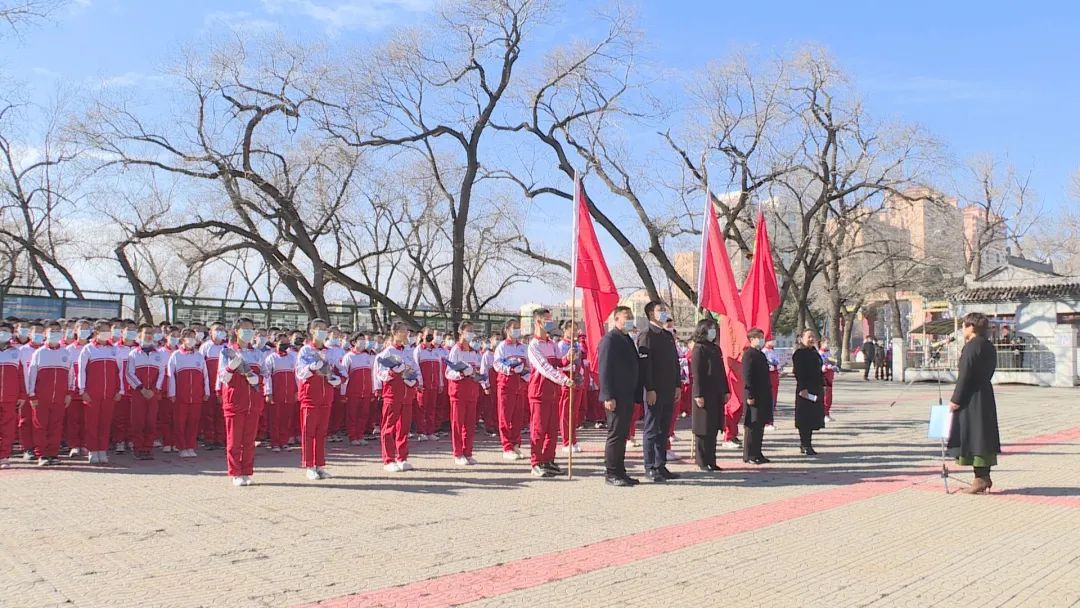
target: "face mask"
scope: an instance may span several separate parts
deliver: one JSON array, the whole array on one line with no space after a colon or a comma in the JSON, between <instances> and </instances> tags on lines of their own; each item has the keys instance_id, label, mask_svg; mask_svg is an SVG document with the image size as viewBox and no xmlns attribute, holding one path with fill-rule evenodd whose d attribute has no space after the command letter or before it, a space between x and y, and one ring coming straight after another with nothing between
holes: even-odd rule
<instances>
[{"instance_id":1,"label":"face mask","mask_svg":"<svg viewBox=\"0 0 1080 608\"><path fill-rule=\"evenodd\" d=\"M375 350L379 344L375 341L368 341L367 343L366 341L366 346L367 350Z\"/></svg>"},{"instance_id":2,"label":"face mask","mask_svg":"<svg viewBox=\"0 0 1080 608\"><path fill-rule=\"evenodd\" d=\"M666 323L670 319L670 315L668 311L660 311L657 315L657 320L661 323Z\"/></svg>"},{"instance_id":3,"label":"face mask","mask_svg":"<svg viewBox=\"0 0 1080 608\"><path fill-rule=\"evenodd\" d=\"M134 341L137 335L137 332L133 330L127 330L123 332L123 337L125 341Z\"/></svg>"},{"instance_id":4,"label":"face mask","mask_svg":"<svg viewBox=\"0 0 1080 608\"><path fill-rule=\"evenodd\" d=\"M289 348L289 345L285 342L279 342L277 346L277 352L282 353L287 353Z\"/></svg>"},{"instance_id":5,"label":"face mask","mask_svg":"<svg viewBox=\"0 0 1080 608\"><path fill-rule=\"evenodd\" d=\"M113 328L111 331L111 337L114 339L120 339L122 334L122 329L120 328Z\"/></svg>"},{"instance_id":6,"label":"face mask","mask_svg":"<svg viewBox=\"0 0 1080 608\"><path fill-rule=\"evenodd\" d=\"M511 338L517 340L515 339L520 339L521 335L521 330L517 328L513 329L511 329L510 334Z\"/></svg>"},{"instance_id":7,"label":"face mask","mask_svg":"<svg viewBox=\"0 0 1080 608\"><path fill-rule=\"evenodd\" d=\"M341 340L337 338L333 338L328 341L328 345L331 347L340 347L341 343Z\"/></svg>"},{"instance_id":8,"label":"face mask","mask_svg":"<svg viewBox=\"0 0 1080 608\"><path fill-rule=\"evenodd\" d=\"M312 333L313 338L317 341L324 341L327 336L327 330L314 330Z\"/></svg>"},{"instance_id":9,"label":"face mask","mask_svg":"<svg viewBox=\"0 0 1080 608\"><path fill-rule=\"evenodd\" d=\"M636 327L634 319L630 318L623 320L621 327L623 331L628 333Z\"/></svg>"},{"instance_id":10,"label":"face mask","mask_svg":"<svg viewBox=\"0 0 1080 608\"><path fill-rule=\"evenodd\" d=\"M266 342L266 336L256 336L253 341L253 345L257 348L261 348Z\"/></svg>"},{"instance_id":11,"label":"face mask","mask_svg":"<svg viewBox=\"0 0 1080 608\"><path fill-rule=\"evenodd\" d=\"M474 338L474 333L472 332L465 332L463 336L466 342L472 342Z\"/></svg>"},{"instance_id":12,"label":"face mask","mask_svg":"<svg viewBox=\"0 0 1080 608\"><path fill-rule=\"evenodd\" d=\"M183 338L183 344L187 349L192 350L196 342L194 337L191 336Z\"/></svg>"},{"instance_id":13,"label":"face mask","mask_svg":"<svg viewBox=\"0 0 1080 608\"><path fill-rule=\"evenodd\" d=\"M36 333L31 335L30 342L35 345L41 345L44 341L44 335Z\"/></svg>"},{"instance_id":14,"label":"face mask","mask_svg":"<svg viewBox=\"0 0 1080 608\"><path fill-rule=\"evenodd\" d=\"M169 346L175 347L177 346L179 342L179 338L175 336L169 336L167 342Z\"/></svg>"},{"instance_id":15,"label":"face mask","mask_svg":"<svg viewBox=\"0 0 1080 608\"><path fill-rule=\"evenodd\" d=\"M479 342L474 341L470 343L470 347L474 350L480 350L481 346Z\"/></svg>"},{"instance_id":16,"label":"face mask","mask_svg":"<svg viewBox=\"0 0 1080 608\"><path fill-rule=\"evenodd\" d=\"M161 342L163 339L163 334L159 332L153 334L153 338L155 342Z\"/></svg>"},{"instance_id":17,"label":"face mask","mask_svg":"<svg viewBox=\"0 0 1080 608\"><path fill-rule=\"evenodd\" d=\"M145 339L140 342L143 349L153 349L156 343L154 340L149 339Z\"/></svg>"},{"instance_id":18,"label":"face mask","mask_svg":"<svg viewBox=\"0 0 1080 608\"><path fill-rule=\"evenodd\" d=\"M92 329L81 329L77 331L77 335L80 340L88 340L92 334Z\"/></svg>"},{"instance_id":19,"label":"face mask","mask_svg":"<svg viewBox=\"0 0 1080 608\"><path fill-rule=\"evenodd\" d=\"M707 331L707 338L710 342L715 340L717 335L717 330L714 328L709 328Z\"/></svg>"},{"instance_id":20,"label":"face mask","mask_svg":"<svg viewBox=\"0 0 1080 608\"><path fill-rule=\"evenodd\" d=\"M19 337L24 339L28 337L30 333L30 329L26 327L21 327L16 331Z\"/></svg>"},{"instance_id":21,"label":"face mask","mask_svg":"<svg viewBox=\"0 0 1080 608\"><path fill-rule=\"evenodd\" d=\"M240 341L245 343L249 343L253 339L255 332L253 329L240 329L237 334Z\"/></svg>"},{"instance_id":22,"label":"face mask","mask_svg":"<svg viewBox=\"0 0 1080 608\"><path fill-rule=\"evenodd\" d=\"M449 339L445 341L444 346L444 347L448 349L453 347L453 342Z\"/></svg>"},{"instance_id":23,"label":"face mask","mask_svg":"<svg viewBox=\"0 0 1080 608\"><path fill-rule=\"evenodd\" d=\"M545 320L542 325L545 332L550 333L554 332L557 328L557 323L553 320Z\"/></svg>"},{"instance_id":24,"label":"face mask","mask_svg":"<svg viewBox=\"0 0 1080 608\"><path fill-rule=\"evenodd\" d=\"M0 343L6 343L10 341L12 337L11 333L7 331L2 331L0 334Z\"/></svg>"},{"instance_id":25,"label":"face mask","mask_svg":"<svg viewBox=\"0 0 1080 608\"><path fill-rule=\"evenodd\" d=\"M54 346L58 345L62 337L61 333L57 332L49 332L46 337L46 340L49 345Z\"/></svg>"},{"instance_id":26,"label":"face mask","mask_svg":"<svg viewBox=\"0 0 1080 608\"><path fill-rule=\"evenodd\" d=\"M223 341L226 337L226 332L222 330L215 330L212 334L213 338L218 341Z\"/></svg>"},{"instance_id":27,"label":"face mask","mask_svg":"<svg viewBox=\"0 0 1080 608\"><path fill-rule=\"evenodd\" d=\"M105 330L97 333L97 340L100 342L107 342L110 338L112 334L110 330Z\"/></svg>"},{"instance_id":28,"label":"face mask","mask_svg":"<svg viewBox=\"0 0 1080 608\"><path fill-rule=\"evenodd\" d=\"M75 335L75 331L70 329L69 330L65 330L64 335L65 339L70 340L74 339Z\"/></svg>"},{"instance_id":29,"label":"face mask","mask_svg":"<svg viewBox=\"0 0 1080 608\"><path fill-rule=\"evenodd\" d=\"M200 343L205 340L205 333L201 331L197 331L195 337L196 341Z\"/></svg>"}]
</instances>

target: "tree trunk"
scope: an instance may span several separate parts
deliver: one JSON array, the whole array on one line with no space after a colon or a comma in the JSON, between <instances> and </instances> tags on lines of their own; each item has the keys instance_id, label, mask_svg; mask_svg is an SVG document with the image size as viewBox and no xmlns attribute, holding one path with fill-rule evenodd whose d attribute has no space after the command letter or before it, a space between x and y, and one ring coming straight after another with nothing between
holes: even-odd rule
<instances>
[{"instance_id":1,"label":"tree trunk","mask_svg":"<svg viewBox=\"0 0 1080 608\"><path fill-rule=\"evenodd\" d=\"M892 317L892 330L894 338L904 338L902 319L899 303L895 290L889 290L888 294L889 302L893 312Z\"/></svg>"},{"instance_id":2,"label":"tree trunk","mask_svg":"<svg viewBox=\"0 0 1080 608\"><path fill-rule=\"evenodd\" d=\"M113 250L121 267L131 286L135 298L136 310L139 316L139 320L146 323L153 324L154 319L148 303L147 297L142 283L135 272L125 251L126 243L122 243Z\"/></svg>"}]
</instances>

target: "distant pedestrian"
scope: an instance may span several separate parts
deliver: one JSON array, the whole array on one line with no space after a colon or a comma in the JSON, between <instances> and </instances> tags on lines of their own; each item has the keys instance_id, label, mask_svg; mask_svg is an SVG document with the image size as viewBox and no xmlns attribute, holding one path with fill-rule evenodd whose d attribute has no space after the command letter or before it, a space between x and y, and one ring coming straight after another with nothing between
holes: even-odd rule
<instances>
[{"instance_id":1,"label":"distant pedestrian","mask_svg":"<svg viewBox=\"0 0 1080 608\"><path fill-rule=\"evenodd\" d=\"M874 363L874 359L876 351L876 345L872 337L867 337L861 349L863 354L865 364L864 371L864 381L868 381L871 367Z\"/></svg>"}]
</instances>

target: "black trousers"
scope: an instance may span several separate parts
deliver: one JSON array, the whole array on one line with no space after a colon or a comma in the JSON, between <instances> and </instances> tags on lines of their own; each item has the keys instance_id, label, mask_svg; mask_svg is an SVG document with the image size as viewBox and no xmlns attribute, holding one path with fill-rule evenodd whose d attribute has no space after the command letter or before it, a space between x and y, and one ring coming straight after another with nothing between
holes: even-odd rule
<instances>
[{"instance_id":1,"label":"black trousers","mask_svg":"<svg viewBox=\"0 0 1080 608\"><path fill-rule=\"evenodd\" d=\"M743 457L744 461L756 458L763 457L762 448L764 429L764 424L761 422L755 422L745 426L743 449Z\"/></svg>"},{"instance_id":2,"label":"black trousers","mask_svg":"<svg viewBox=\"0 0 1080 608\"><path fill-rule=\"evenodd\" d=\"M801 447L807 448L812 447L812 436L813 430L800 428L799 430L800 442Z\"/></svg>"},{"instance_id":3,"label":"black trousers","mask_svg":"<svg viewBox=\"0 0 1080 608\"><path fill-rule=\"evenodd\" d=\"M675 388L656 391L656 403L652 406L645 405L644 418L643 451L644 465L647 470L666 466L667 445L674 403Z\"/></svg>"},{"instance_id":4,"label":"black trousers","mask_svg":"<svg viewBox=\"0 0 1080 608\"><path fill-rule=\"evenodd\" d=\"M608 430L605 447L605 472L608 477L626 477L625 459L626 443L632 418L634 404L632 400L625 402L616 401L615 411L607 412L607 422Z\"/></svg>"},{"instance_id":5,"label":"black trousers","mask_svg":"<svg viewBox=\"0 0 1080 608\"><path fill-rule=\"evenodd\" d=\"M868 380L870 371L871 370L872 362L870 361L865 362L864 376L864 380Z\"/></svg>"},{"instance_id":6,"label":"black trousers","mask_svg":"<svg viewBox=\"0 0 1080 608\"><path fill-rule=\"evenodd\" d=\"M695 434L695 463L699 466L717 465L716 456L716 451L718 430L705 435L699 435Z\"/></svg>"}]
</instances>

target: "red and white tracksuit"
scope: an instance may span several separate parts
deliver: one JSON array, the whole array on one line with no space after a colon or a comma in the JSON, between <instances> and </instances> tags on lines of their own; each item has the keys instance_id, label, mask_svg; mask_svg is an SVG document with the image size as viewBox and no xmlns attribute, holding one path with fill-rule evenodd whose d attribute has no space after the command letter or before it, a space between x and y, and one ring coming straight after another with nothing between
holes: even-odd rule
<instances>
[{"instance_id":1,"label":"red and white tracksuit","mask_svg":"<svg viewBox=\"0 0 1080 608\"><path fill-rule=\"evenodd\" d=\"M24 452L34 452L35 444L34 440L35 436L33 425L33 413L29 403L25 403L18 413L18 432ZM24 395L27 387L30 361L33 353L41 346L28 342L17 347L21 364Z\"/></svg>"},{"instance_id":2,"label":"red and white tracksuit","mask_svg":"<svg viewBox=\"0 0 1080 608\"><path fill-rule=\"evenodd\" d=\"M19 352L16 348L9 346L0 351L0 460L10 457L16 433L18 413L17 402L26 399L24 375Z\"/></svg>"},{"instance_id":3,"label":"red and white tracksuit","mask_svg":"<svg viewBox=\"0 0 1080 608\"><path fill-rule=\"evenodd\" d=\"M380 440L384 464L407 460L409 452L408 435L412 420L413 407L408 398L414 392L413 387L418 383L422 386L422 377L417 374L417 381L407 383L403 376L407 368L411 368L415 371L415 363L407 357L405 347L389 346L376 357L373 380L375 392L381 395L383 402L382 422L380 426ZM379 360L394 356L401 359L400 367L392 368L384 366Z\"/></svg>"},{"instance_id":4,"label":"red and white tracksuit","mask_svg":"<svg viewBox=\"0 0 1080 608\"><path fill-rule=\"evenodd\" d=\"M303 346L297 354L295 370L301 414L302 461L301 466L305 468L325 467L325 446L332 407L340 380L337 369L329 359L332 355L327 348L308 343ZM321 367L329 369L328 376L316 370Z\"/></svg>"},{"instance_id":5,"label":"red and white tracksuit","mask_svg":"<svg viewBox=\"0 0 1080 608\"><path fill-rule=\"evenodd\" d=\"M264 353L249 346L241 348L238 344L230 344L227 349L222 349L219 355L217 383L220 389L226 429L227 468L229 477L253 476L255 456L255 441L264 401L264 394L260 372ZM237 353L242 359L242 365L234 369L229 366L232 359Z\"/></svg>"},{"instance_id":6,"label":"red and white tracksuit","mask_svg":"<svg viewBox=\"0 0 1080 608\"><path fill-rule=\"evenodd\" d=\"M70 448L85 448L84 405L76 386L73 386L71 393L72 399L70 404L65 410L64 436ZM78 378L78 356L85 343L80 343L76 341L64 346L69 352L73 362L72 369L72 376Z\"/></svg>"},{"instance_id":7,"label":"red and white tracksuit","mask_svg":"<svg viewBox=\"0 0 1080 608\"><path fill-rule=\"evenodd\" d=\"M437 411L440 393L444 390L444 357L434 345L424 345L415 349L414 356L416 366L423 378L424 390L419 393L417 398L419 405L415 422L417 433L425 435L433 435L437 430Z\"/></svg>"},{"instance_id":8,"label":"red and white tracksuit","mask_svg":"<svg viewBox=\"0 0 1080 608\"><path fill-rule=\"evenodd\" d=\"M176 430L173 399L168 395L169 378L166 371L158 407L158 432L161 438L163 446L171 446L177 449L178 440ZM167 361L177 349L165 345L158 349L165 359L167 368Z\"/></svg>"},{"instance_id":9,"label":"red and white tracksuit","mask_svg":"<svg viewBox=\"0 0 1080 608\"><path fill-rule=\"evenodd\" d=\"M78 370L78 387L80 394L85 394L87 399L84 403L84 416L86 448L91 451L105 451L109 448L110 430L117 396L121 390L123 383L116 347L108 343L101 343L95 339L81 349L77 360Z\"/></svg>"},{"instance_id":10,"label":"red and white tracksuit","mask_svg":"<svg viewBox=\"0 0 1080 608\"><path fill-rule=\"evenodd\" d=\"M576 445L576 429L584 419L586 387L583 382L572 389L565 386L560 387L559 394L559 427L563 446ZM561 339L556 345L560 369L570 376L570 356L571 342ZM573 375L583 380L586 372L586 362L582 356L580 346L575 352L573 364ZM573 400L571 404L571 391L573 395ZM570 412L571 405L574 411Z\"/></svg>"},{"instance_id":11,"label":"red and white tracksuit","mask_svg":"<svg viewBox=\"0 0 1080 608\"><path fill-rule=\"evenodd\" d=\"M565 385L567 378L558 368L561 360L557 351L557 345L548 338L537 338L533 337L528 347L528 358L532 371L528 389L528 398L531 416L530 438L531 448L531 464L553 463L555 459L556 434L558 426L558 406L560 387Z\"/></svg>"},{"instance_id":12,"label":"red and white tracksuit","mask_svg":"<svg viewBox=\"0 0 1080 608\"><path fill-rule=\"evenodd\" d=\"M474 438L477 421L477 408L480 393L486 388L486 381L482 383L477 379L481 366L481 355L466 344L458 343L451 350L448 356L445 377L449 381L448 392L451 408L451 434L453 457L472 457ZM448 364L466 364L469 371L455 372Z\"/></svg>"},{"instance_id":13,"label":"red and white tracksuit","mask_svg":"<svg viewBox=\"0 0 1080 608\"><path fill-rule=\"evenodd\" d=\"M271 446L282 448L287 446L293 432L293 419L299 406L298 396L298 386L296 378L296 353L290 349L283 353L275 352L267 356L264 361L263 374L265 384L264 391L270 402L268 415Z\"/></svg>"},{"instance_id":14,"label":"red and white tracksuit","mask_svg":"<svg viewBox=\"0 0 1080 608\"><path fill-rule=\"evenodd\" d=\"M478 414L483 419L485 431L489 433L497 433L498 429L498 415L494 391L490 389L490 380L495 377L495 372L493 368L494 358L493 350L489 348L483 351L481 355L481 366L480 373L489 379L489 383L485 391L479 395L478 404Z\"/></svg>"},{"instance_id":15,"label":"red and white tracksuit","mask_svg":"<svg viewBox=\"0 0 1080 608\"><path fill-rule=\"evenodd\" d=\"M111 429L111 443L127 443L130 439L130 401L127 390L126 368L128 360L128 355L134 347L117 340L116 344L118 364L122 374L121 389L123 394L120 401L115 404Z\"/></svg>"},{"instance_id":16,"label":"red and white tracksuit","mask_svg":"<svg viewBox=\"0 0 1080 608\"><path fill-rule=\"evenodd\" d=\"M204 402L200 424L200 432L205 442L220 445L225 443L225 426L223 409L220 400L220 392L217 386L218 370L218 363L224 343L217 343L211 340L206 340L199 349L206 362L207 372L210 379L211 397Z\"/></svg>"},{"instance_id":17,"label":"red and white tracksuit","mask_svg":"<svg viewBox=\"0 0 1080 608\"><path fill-rule=\"evenodd\" d=\"M362 439L370 426L374 413L373 400L373 377L374 355L370 351L351 349L342 359L341 370L347 381L345 386L346 412L346 423L349 440L353 441Z\"/></svg>"},{"instance_id":18,"label":"red and white tracksuit","mask_svg":"<svg viewBox=\"0 0 1080 608\"><path fill-rule=\"evenodd\" d=\"M158 410L166 375L167 355L153 345L148 349L140 347L131 349L128 355L126 369L126 378L131 411L129 428L135 453L148 453L152 450L158 427ZM149 399L142 394L141 390L149 390L154 393Z\"/></svg>"},{"instance_id":19,"label":"red and white tracksuit","mask_svg":"<svg viewBox=\"0 0 1080 608\"><path fill-rule=\"evenodd\" d=\"M442 428L443 424L448 422L450 412L448 388L447 383L440 380L445 377L445 367L447 358L449 354L449 348L440 346L435 349L440 359L440 367L439 371L440 387L437 393L437 398L434 428L436 430Z\"/></svg>"},{"instance_id":20,"label":"red and white tracksuit","mask_svg":"<svg viewBox=\"0 0 1080 608\"><path fill-rule=\"evenodd\" d=\"M67 349L57 345L42 347L34 351L30 364L27 385L28 399L37 399L37 407L33 409L32 415L35 438L35 455L39 458L58 458L66 399L74 385L74 377L71 373L72 362L70 354Z\"/></svg>"},{"instance_id":21,"label":"red and white tracksuit","mask_svg":"<svg viewBox=\"0 0 1080 608\"><path fill-rule=\"evenodd\" d=\"M192 450L196 448L199 424L203 409L203 405L210 395L208 372L204 357L201 353L182 346L171 354L166 367L166 374L168 378L168 396L173 403L175 425L176 447L182 450Z\"/></svg>"},{"instance_id":22,"label":"red and white tracksuit","mask_svg":"<svg viewBox=\"0 0 1080 608\"><path fill-rule=\"evenodd\" d=\"M327 435L334 435L346 430L345 397L340 386L333 391L333 399L327 429ZM345 377L341 372L341 362L347 350L339 346L331 346L327 345L325 349L325 357L340 378Z\"/></svg>"},{"instance_id":23,"label":"red and white tracksuit","mask_svg":"<svg viewBox=\"0 0 1080 608\"><path fill-rule=\"evenodd\" d=\"M527 374L529 368L527 347L516 340L508 339L497 345L494 355L493 367L496 374L496 403L498 414L498 428L503 451L510 451L521 446L521 431L528 407L527 395L528 381L522 376ZM520 373L506 366L506 359L516 357L522 361L524 370Z\"/></svg>"}]
</instances>

